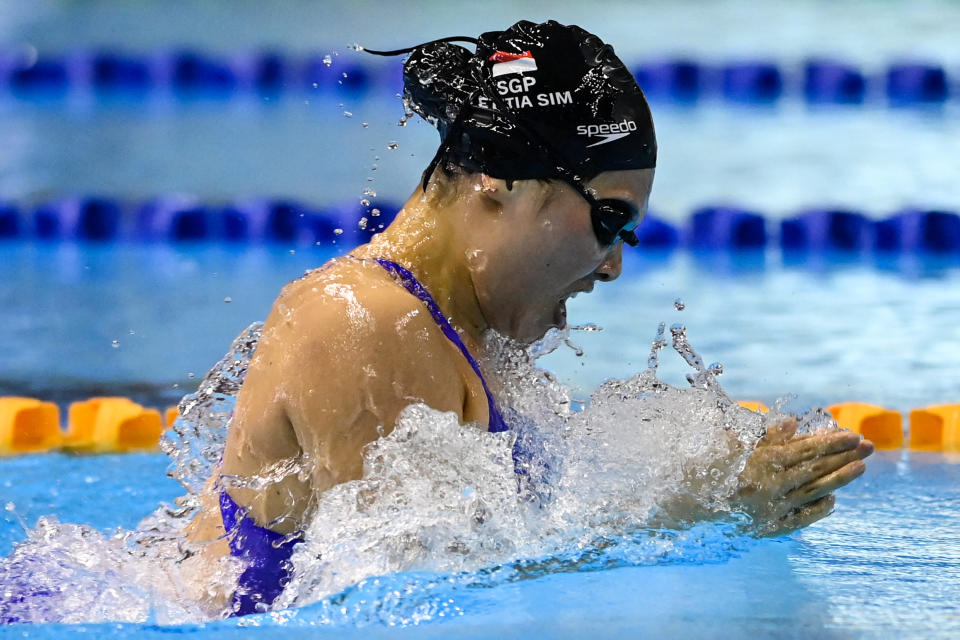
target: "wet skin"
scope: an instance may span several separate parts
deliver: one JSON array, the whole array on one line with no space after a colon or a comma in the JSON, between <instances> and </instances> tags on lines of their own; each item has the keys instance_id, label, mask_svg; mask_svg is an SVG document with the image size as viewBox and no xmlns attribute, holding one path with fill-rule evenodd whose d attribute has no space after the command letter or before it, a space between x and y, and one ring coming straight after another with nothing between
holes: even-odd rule
<instances>
[{"instance_id":1,"label":"wet skin","mask_svg":"<svg viewBox=\"0 0 960 640\"><path fill-rule=\"evenodd\" d=\"M362 447L392 429L402 408L419 401L437 410L455 412L462 423L486 428L489 416L482 384L460 352L441 332L421 302L396 283L372 258L387 258L408 267L433 296L472 353L477 355L483 334L490 328L522 342L534 341L551 328L565 325L565 302L573 293L591 291L597 282L611 282L621 274L622 243L601 247L592 230L587 202L562 182L518 181L509 189L504 181L476 174L444 178L424 193L418 188L391 226L367 245L286 286L273 306L238 399L220 471L234 501L247 508L258 524L286 534L302 528L315 496L337 484L362 477ZM755 533L773 535L803 527L829 514L833 491L860 476L873 445L848 432L795 436L795 422L774 426L749 457L736 501L759 522ZM605 172L588 184L598 198L623 199L644 216L653 178L653 170ZM211 497L190 534L193 541L211 541L224 534L215 497ZM257 490L242 487L243 477L275 475L277 481ZM215 557L229 552L223 539L206 547ZM301 465L301 473L283 475L287 464ZM676 521L696 520L697 514L675 513Z\"/></svg>"}]
</instances>

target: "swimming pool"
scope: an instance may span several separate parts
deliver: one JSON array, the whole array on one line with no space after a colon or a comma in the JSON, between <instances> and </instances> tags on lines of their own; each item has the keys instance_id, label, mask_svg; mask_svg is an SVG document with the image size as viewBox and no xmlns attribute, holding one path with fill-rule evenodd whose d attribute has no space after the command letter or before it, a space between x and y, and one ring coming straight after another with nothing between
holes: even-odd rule
<instances>
[{"instance_id":1,"label":"swimming pool","mask_svg":"<svg viewBox=\"0 0 960 640\"><path fill-rule=\"evenodd\" d=\"M235 633L282 634L291 626L315 636L394 636L391 626L417 625L417 635L442 637L453 632L470 637L506 636L575 637L601 623L607 636L678 633L707 637L754 634L761 637L858 636L897 630L898 635L947 636L957 629L956 597L960 591L958 464L943 455L896 451L876 454L868 466L868 474L840 497L835 515L789 540L757 541L710 532L667 540L662 548L543 569L536 566L453 574L398 573L365 582L330 600L255 621L154 626L150 623L28 627L5 631L35 637L114 634L141 637L170 632L216 636ZM656 321L685 321L693 342L706 358L725 362L724 383L734 396L770 401L789 391L797 392L794 409L848 399L862 399L905 410L951 396L949 351L957 339L917 324L917 319L951 311L933 292L956 287L957 266L921 262L904 271L882 271L871 264L781 265L773 252L761 268L723 270L731 255L696 256L680 252L654 260L630 258L621 281L571 303L572 323L598 322L605 330L572 333L585 355L564 347L547 357L550 368L574 383L582 400L603 378L629 375L644 363ZM217 357L188 352L151 352L152 340L138 346L137 337L192 323L183 339L201 347L218 341L226 309L241 322L269 304L277 284L325 256L265 250L232 253L216 248L151 248L156 255L140 269L117 269L143 248L112 248L92 252L83 276L46 280L42 295L19 300L24 317L46 317L51 335L68 329L56 324L71 320L39 315L30 305L68 300L78 316L98 313L106 291L122 291L127 299L139 296L141 316L123 318L123 327L94 322L92 335L76 334L74 358L62 360L57 375L28 369L50 344L8 331L5 347L22 362L21 378L51 385L45 392L65 400L117 385L147 404L162 404L197 385L184 374ZM158 453L82 458L52 454L0 460L0 486L13 511L4 511L0 555L25 538L19 520L32 528L41 516L87 524L108 534L118 527L130 529L157 504L180 495L180 486L163 475L169 461ZM181 310L135 284L185 272L206 274L180 289ZM109 352L120 371L136 371L141 385L125 387L131 376L91 370L86 363L129 324L137 330ZM874 337L862 323L851 328L848 315L865 303L876 304L879 291L888 317ZM53 265L75 249L20 247L10 251ZM662 357L663 376L679 385L686 367L678 357ZM880 342L884 334L895 336L880 354L850 346ZM625 298L645 301L642 310L619 311ZM933 373L917 381L902 374L904 367ZM701 291L684 297L685 310L676 311L673 300L682 292ZM793 317L784 308L823 310ZM823 350L811 354L807 341L816 337ZM859 297L835 302L853 290ZM390 595L399 589L409 596L399 599Z\"/></svg>"},{"instance_id":2,"label":"swimming pool","mask_svg":"<svg viewBox=\"0 0 960 640\"><path fill-rule=\"evenodd\" d=\"M878 637L950 637L956 633L960 575L958 487L960 467L934 454L881 453L874 457L864 478L844 493L833 516L792 539L769 541L698 541L678 548L668 561L641 566L586 567L576 571L536 572L528 579L483 585L483 576L474 576L475 584L446 584L451 576L404 574L382 577L380 586L369 581L331 604L318 604L283 616L170 627L147 623L21 626L2 630L8 637L160 637L173 633L199 637L279 637L292 633L309 637L487 637L579 637L591 631L611 638L677 634L700 637ZM161 478L167 461L160 455L77 458L33 456L3 462L4 496L18 503L18 514L28 522L55 512L62 521L86 522L107 532L119 526L131 527L160 500L170 500L179 493L177 484ZM389 592L431 582L437 585L412 597L410 607L399 606ZM1 550L7 554L12 540L23 536L6 511ZM88 499L91 485L107 499L98 503ZM417 620L416 630L390 628Z\"/></svg>"},{"instance_id":3,"label":"swimming pool","mask_svg":"<svg viewBox=\"0 0 960 640\"><path fill-rule=\"evenodd\" d=\"M239 621L170 623L170 611L122 607L143 595L94 578L75 584L105 586L95 620L139 620L1 628L0 635L18 637L149 637L172 633L200 636L421 637L552 637L674 635L705 637L951 637L960 629L960 465L946 456L897 451L874 455L865 477L841 494L835 515L788 540L758 541L708 529L626 542L611 552L528 556L467 571L403 571L366 579L314 604ZM721 383L733 397L771 402L792 392L794 410L853 399L902 410L956 400L955 365L960 355L960 262L954 254L784 254L773 244L765 252L687 251L628 253L622 279L570 304L571 322L604 328L571 334L585 355L564 346L543 360L584 400L607 377L626 378L644 368L658 321L684 323L698 352L725 365ZM435 145L434 132L415 123L399 129L396 102L355 96L286 94L270 105L243 95L233 99L180 101L167 95L110 103L72 92L61 101L0 100L0 195L27 208L69 194L100 194L135 201L183 190L215 202L261 196L292 197L321 205L359 200L371 183L383 198L403 199ZM99 394L121 394L158 408L174 403L197 382L248 322L264 317L281 285L343 250L337 246L40 242L0 242L0 395L32 395L65 403ZM960 198L955 175L958 131L956 98L930 108L893 109L872 93L865 105L820 109L807 106L788 85L785 97L771 105L736 105L710 95L694 105L654 104L662 153L652 205L659 216L679 225L699 205L731 202L764 213L772 223L807 206L847 207L879 218L906 206L955 209ZM952 35L958 8L946 3L855 5L810 3L747 9L735 2L712 5L651 4L643 15L626 3L607 7L618 19L598 18L591 6L532 4L528 11L594 26L626 57L688 56L702 63L762 57L786 70L798 68L804 56L829 52L876 75L892 60L913 56L953 65L960 55ZM501 27L521 10L499 2L487 15L466 17L453 3L435 4L429 31L414 10L377 8L386 19L372 21L367 7L342 7L338 20L307 4L297 4L299 19L275 15L254 3L171 12L159 3L124 9L95 3L67 8L4 9L0 29L46 52L111 42L110 28L128 34L121 45L135 51L169 47L183 40L215 53L280 44L292 57L316 49L319 37L347 56L341 33L349 30L394 43L401 24L413 42L446 32ZM159 504L181 494L161 454L80 458L52 454L0 460L2 557L45 515L98 530L132 529ZM686 364L664 353L660 375L681 387ZM629 27L637 22L652 26L643 39Z\"/></svg>"}]
</instances>

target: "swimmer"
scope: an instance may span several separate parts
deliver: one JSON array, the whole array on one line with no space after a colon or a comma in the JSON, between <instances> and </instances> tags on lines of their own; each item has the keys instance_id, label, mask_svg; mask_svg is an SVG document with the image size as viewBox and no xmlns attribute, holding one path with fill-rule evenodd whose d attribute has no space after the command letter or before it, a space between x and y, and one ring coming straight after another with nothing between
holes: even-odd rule
<instances>
[{"instance_id":1,"label":"swimmer","mask_svg":"<svg viewBox=\"0 0 960 640\"><path fill-rule=\"evenodd\" d=\"M286 286L276 300L240 391L212 497L192 525L190 538L203 544L205 562L236 555L248 562L235 591L219 596L234 616L263 610L278 596L290 575L289 559L319 495L337 484L362 478L362 449L393 428L401 411L414 402L457 415L462 424L497 432L510 429L477 361L486 332L493 331L525 344L566 323L566 300L621 275L623 244L638 244L634 230L646 214L658 149L651 114L640 87L609 45L578 27L522 21L503 31L486 32L478 38L450 38L387 54L411 53L404 65L404 93L408 106L439 129L442 143L415 191L391 225L367 244ZM795 420L771 427L750 456L742 473L738 505L759 524L757 533L778 535L809 525L832 511L833 492L862 474L873 445L849 431L797 436ZM671 521L690 522L701 516L676 505ZM244 487L243 478L267 478L268 482ZM476 52L452 42L472 41Z\"/></svg>"}]
</instances>

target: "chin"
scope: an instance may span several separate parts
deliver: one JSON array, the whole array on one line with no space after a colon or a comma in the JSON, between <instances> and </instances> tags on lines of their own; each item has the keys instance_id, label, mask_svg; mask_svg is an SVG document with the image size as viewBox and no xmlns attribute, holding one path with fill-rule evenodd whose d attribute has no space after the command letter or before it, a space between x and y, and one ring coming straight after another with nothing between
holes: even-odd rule
<instances>
[{"instance_id":1,"label":"chin","mask_svg":"<svg viewBox=\"0 0 960 640\"><path fill-rule=\"evenodd\" d=\"M564 329L567 324L565 306L561 305L561 309L552 309L547 313L529 323L524 325L510 337L524 344L532 344L542 339L550 329Z\"/></svg>"}]
</instances>

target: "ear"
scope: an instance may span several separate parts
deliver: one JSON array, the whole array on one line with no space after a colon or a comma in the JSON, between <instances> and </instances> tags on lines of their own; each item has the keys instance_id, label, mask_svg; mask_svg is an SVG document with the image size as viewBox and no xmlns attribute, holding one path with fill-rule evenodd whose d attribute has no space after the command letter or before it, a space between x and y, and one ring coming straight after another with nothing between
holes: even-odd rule
<instances>
[{"instance_id":1,"label":"ear","mask_svg":"<svg viewBox=\"0 0 960 640\"><path fill-rule=\"evenodd\" d=\"M543 200L545 192L544 184L536 180L509 180L494 178L485 174L480 174L479 191L484 198L494 202L500 209L510 209L522 202L528 206Z\"/></svg>"}]
</instances>

